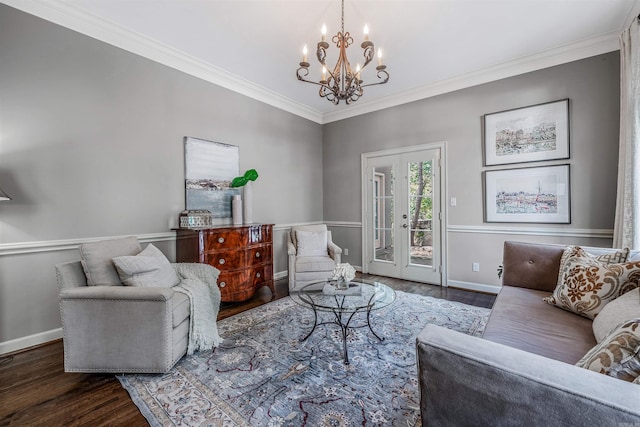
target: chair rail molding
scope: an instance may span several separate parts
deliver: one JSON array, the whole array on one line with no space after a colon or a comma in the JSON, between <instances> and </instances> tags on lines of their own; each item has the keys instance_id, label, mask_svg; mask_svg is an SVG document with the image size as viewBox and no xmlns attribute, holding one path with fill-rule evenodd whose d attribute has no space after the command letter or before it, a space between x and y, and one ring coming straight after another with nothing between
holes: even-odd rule
<instances>
[{"instance_id":1,"label":"chair rail molding","mask_svg":"<svg viewBox=\"0 0 640 427\"><path fill-rule=\"evenodd\" d=\"M494 226L482 225L478 226L460 225L449 225L446 232L455 233L468 233L491 234L524 235L546 236L565 237L594 238L613 239L613 229L589 229L567 228L545 228L526 226L528 227L514 227Z\"/></svg>"},{"instance_id":2,"label":"chair rail molding","mask_svg":"<svg viewBox=\"0 0 640 427\"><path fill-rule=\"evenodd\" d=\"M8 243L0 244L0 256L46 252L60 251L77 249L82 243L92 242L123 237L128 237L127 236L112 236L55 240ZM141 243L145 243L175 240L175 232L164 232L162 233L157 233L141 234L135 235Z\"/></svg>"},{"instance_id":3,"label":"chair rail molding","mask_svg":"<svg viewBox=\"0 0 640 427\"><path fill-rule=\"evenodd\" d=\"M329 227L336 227L357 228L362 228L362 222L358 221L358 222L336 221L325 221L324 223Z\"/></svg>"},{"instance_id":4,"label":"chair rail molding","mask_svg":"<svg viewBox=\"0 0 640 427\"><path fill-rule=\"evenodd\" d=\"M91 242L130 236L135 235L141 243L147 243L165 241L172 241L176 239L175 232L169 231L156 233L136 234L81 238L38 241L25 242L5 243L0 244L0 256L35 253L61 251L77 249L81 244ZM295 226L322 224L322 221L313 221L311 222L306 222L286 224L277 224L273 226L274 231L285 231L290 229Z\"/></svg>"}]
</instances>

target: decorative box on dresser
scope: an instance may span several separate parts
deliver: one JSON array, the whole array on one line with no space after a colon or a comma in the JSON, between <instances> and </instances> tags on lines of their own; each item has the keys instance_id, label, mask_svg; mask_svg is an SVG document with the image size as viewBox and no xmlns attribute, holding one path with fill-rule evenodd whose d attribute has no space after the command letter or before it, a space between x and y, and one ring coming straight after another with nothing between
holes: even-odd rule
<instances>
[{"instance_id":1,"label":"decorative box on dresser","mask_svg":"<svg viewBox=\"0 0 640 427\"><path fill-rule=\"evenodd\" d=\"M252 297L257 289L263 286L267 286L275 293L273 278L273 255L272 224L253 224L238 226L217 226L209 228L189 229L175 229L177 234L176 243L176 262L196 262L209 264L220 270L218 284L223 302L231 302L244 301Z\"/></svg>"}]
</instances>

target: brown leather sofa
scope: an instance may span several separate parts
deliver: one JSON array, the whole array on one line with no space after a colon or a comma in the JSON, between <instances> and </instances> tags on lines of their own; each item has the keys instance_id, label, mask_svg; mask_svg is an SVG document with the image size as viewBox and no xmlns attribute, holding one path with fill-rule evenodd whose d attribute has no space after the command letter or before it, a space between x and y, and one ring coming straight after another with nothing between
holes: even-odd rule
<instances>
[{"instance_id":1,"label":"brown leather sofa","mask_svg":"<svg viewBox=\"0 0 640 427\"><path fill-rule=\"evenodd\" d=\"M417 337L418 370L421 395L422 425L528 425L535 426L640 425L640 386L574 366L596 344L591 320L545 303L542 298L551 295L556 286L564 246L511 242L505 242L503 257L504 276L502 289L496 299L482 338L473 337L429 324ZM596 255L614 252L614 249L584 248ZM640 260L640 251L631 251L629 261Z\"/></svg>"}]
</instances>

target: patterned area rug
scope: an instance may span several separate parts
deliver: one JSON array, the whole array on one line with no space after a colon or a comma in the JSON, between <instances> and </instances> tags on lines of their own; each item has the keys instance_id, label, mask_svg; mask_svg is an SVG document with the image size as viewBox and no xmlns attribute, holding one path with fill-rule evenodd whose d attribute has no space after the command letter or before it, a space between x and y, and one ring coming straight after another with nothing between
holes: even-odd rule
<instances>
[{"instance_id":1,"label":"patterned area rug","mask_svg":"<svg viewBox=\"0 0 640 427\"><path fill-rule=\"evenodd\" d=\"M433 323L473 335L480 335L491 310L397 291L397 300L392 305L372 313L371 320L375 331L386 339L379 342L366 327L351 330L348 337L350 365L343 364L341 333L339 327L332 325L319 326L305 342L298 341L310 331L313 321L313 311L298 305L288 298L281 299L218 322L219 333L226 340L213 351L200 352L183 359L167 374L149 375L132 374L117 376L151 426L236 426L412 426L420 424L419 401L415 354L415 338L427 323ZM366 320L366 315L354 321Z\"/></svg>"}]
</instances>

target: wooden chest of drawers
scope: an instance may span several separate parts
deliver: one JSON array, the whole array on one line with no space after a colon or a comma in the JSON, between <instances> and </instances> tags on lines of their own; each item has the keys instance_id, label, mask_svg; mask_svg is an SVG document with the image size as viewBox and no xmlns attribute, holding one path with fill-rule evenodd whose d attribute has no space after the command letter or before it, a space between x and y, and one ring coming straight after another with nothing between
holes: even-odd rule
<instances>
[{"instance_id":1,"label":"wooden chest of drawers","mask_svg":"<svg viewBox=\"0 0 640 427\"><path fill-rule=\"evenodd\" d=\"M223 302L230 302L243 301L252 297L256 289L267 285L275 293L273 278L273 257L272 224L254 224L242 226L219 226L203 229L176 229L177 236L176 243L176 262L196 262L209 264L220 270L218 284Z\"/></svg>"}]
</instances>

